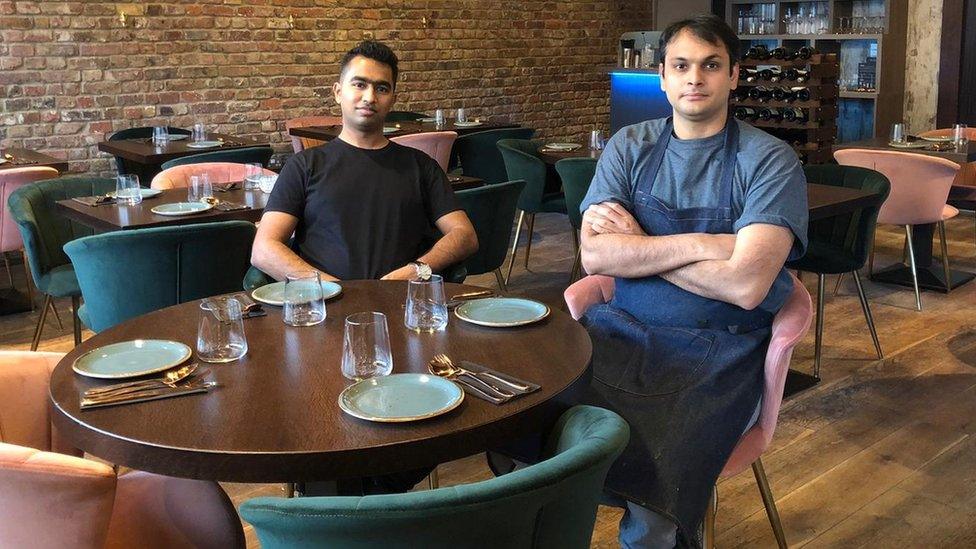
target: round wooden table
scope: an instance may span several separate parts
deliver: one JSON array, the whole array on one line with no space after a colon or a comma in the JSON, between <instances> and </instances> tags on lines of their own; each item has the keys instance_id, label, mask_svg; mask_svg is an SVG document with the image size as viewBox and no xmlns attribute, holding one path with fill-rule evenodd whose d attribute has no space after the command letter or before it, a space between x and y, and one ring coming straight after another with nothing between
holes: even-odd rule
<instances>
[{"instance_id":1,"label":"round wooden table","mask_svg":"<svg viewBox=\"0 0 976 549\"><path fill-rule=\"evenodd\" d=\"M548 149L543 145L538 150L539 157L548 165L553 165L560 160L568 158L589 158L598 159L602 153L602 150L594 150L585 146L569 151Z\"/></svg>"},{"instance_id":2,"label":"round wooden table","mask_svg":"<svg viewBox=\"0 0 976 549\"><path fill-rule=\"evenodd\" d=\"M52 374L50 391L55 428L78 448L116 464L175 477L244 482L323 481L372 475L428 466L469 455L514 439L548 429L588 380L591 343L585 330L564 312L554 309L546 320L527 326L503 329L474 326L452 315L445 332L419 335L403 327L406 282L345 281L342 294L327 304L328 319L320 326L297 328L283 325L280 308L267 307L268 316L243 321L250 351L241 360L225 364L201 364L220 385L209 393L113 407L79 410L79 398L83 390L106 383L75 374L71 367L78 355L107 344L141 338L170 339L195 347L200 302L193 301L144 315L95 335L66 355ZM336 404L339 393L351 383L340 374L344 317L359 311L380 311L387 314L395 372L426 372L426 363L437 352L482 364L542 385L541 390L499 406L467 395L462 405L445 415L419 422L394 424L372 423L345 415ZM470 286L447 284L447 296L478 289Z\"/></svg>"}]
</instances>

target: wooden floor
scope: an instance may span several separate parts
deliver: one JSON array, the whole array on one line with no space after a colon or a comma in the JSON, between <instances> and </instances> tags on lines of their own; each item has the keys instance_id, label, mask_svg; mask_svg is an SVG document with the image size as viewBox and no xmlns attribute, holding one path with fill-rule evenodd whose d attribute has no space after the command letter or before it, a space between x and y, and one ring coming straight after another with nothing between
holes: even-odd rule
<instances>
[{"instance_id":1,"label":"wooden floor","mask_svg":"<svg viewBox=\"0 0 976 549\"><path fill-rule=\"evenodd\" d=\"M922 313L916 311L910 289L865 283L886 359L877 361L850 278L835 296L828 294L825 317L825 343L821 385L784 402L776 435L763 460L790 544L799 547L976 547L976 422L976 281L947 294L924 292ZM529 271L517 265L511 282L512 294L534 297L560 308L572 260L572 243L565 216L539 215ZM720 508L716 526L718 547L776 547L751 471L719 483ZM950 259L954 268L976 272L973 216L963 216L948 223ZM37 312L0 317L0 349L28 349ZM440 466L441 485L473 482L491 477L481 455ZM889 226L878 230L876 266L884 266L900 258L904 234ZM601 507L591 546L616 547L617 510ZM63 351L72 348L70 325L60 332L50 316L41 349ZM226 484L235 504L255 495L282 495L280 486ZM808 371L812 368L813 330L794 352L793 367ZM494 276L469 277L470 283L494 286ZM70 323L69 301L58 303L64 322ZM249 547L259 546L252 528L247 528ZM15 266L15 283L23 288L22 270ZM815 277L808 275L805 282L814 293Z\"/></svg>"}]
</instances>

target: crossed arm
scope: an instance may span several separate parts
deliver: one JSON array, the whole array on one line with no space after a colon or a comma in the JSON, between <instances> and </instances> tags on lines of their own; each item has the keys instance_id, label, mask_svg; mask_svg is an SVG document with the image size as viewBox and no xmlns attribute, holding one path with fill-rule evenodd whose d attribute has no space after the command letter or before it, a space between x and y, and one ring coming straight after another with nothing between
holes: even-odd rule
<instances>
[{"instance_id":1,"label":"crossed arm","mask_svg":"<svg viewBox=\"0 0 976 549\"><path fill-rule=\"evenodd\" d=\"M723 301L751 311L762 302L788 256L793 240L790 229L770 224L752 224L742 228L736 235L695 233L663 236L647 235L631 214L620 203L604 202L589 207L584 214L581 233L582 264L588 273L633 278L657 275L688 291L707 298Z\"/></svg>"},{"instance_id":2,"label":"crossed arm","mask_svg":"<svg viewBox=\"0 0 976 549\"><path fill-rule=\"evenodd\" d=\"M286 243L297 227L298 217L283 212L268 211L262 217L252 249L251 260L253 265L277 280L283 280L288 272L313 270L320 272L322 280L339 280L335 276L315 268L296 254ZM435 271L439 271L466 258L478 249L477 237L471 222L463 211L458 210L442 216L434 223L443 235L428 252L417 259L426 263ZM404 265L383 276L384 280L406 280L414 277L416 272L413 266Z\"/></svg>"}]
</instances>

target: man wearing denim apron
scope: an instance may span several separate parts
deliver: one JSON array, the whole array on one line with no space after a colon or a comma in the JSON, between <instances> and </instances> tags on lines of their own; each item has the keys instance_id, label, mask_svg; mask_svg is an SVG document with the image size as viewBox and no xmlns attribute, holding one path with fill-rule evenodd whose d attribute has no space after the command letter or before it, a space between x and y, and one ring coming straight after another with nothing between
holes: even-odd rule
<instances>
[{"instance_id":1,"label":"man wearing denim apron","mask_svg":"<svg viewBox=\"0 0 976 549\"><path fill-rule=\"evenodd\" d=\"M791 279L783 267L785 260L802 256L806 245L807 211L805 179L797 156L786 143L728 116L728 96L737 85L739 40L723 21L713 16L702 16L672 24L661 36L661 82L674 111L671 117L627 126L611 137L583 205L582 262L588 273L615 276L615 295L610 303L591 308L582 319L593 340L593 379L586 400L617 411L629 421L632 431L631 443L607 476L606 490L611 503L625 508L619 539L624 547L699 547L698 533L714 484L741 434L757 419L763 385L763 367L773 318L792 290Z\"/></svg>"}]
</instances>

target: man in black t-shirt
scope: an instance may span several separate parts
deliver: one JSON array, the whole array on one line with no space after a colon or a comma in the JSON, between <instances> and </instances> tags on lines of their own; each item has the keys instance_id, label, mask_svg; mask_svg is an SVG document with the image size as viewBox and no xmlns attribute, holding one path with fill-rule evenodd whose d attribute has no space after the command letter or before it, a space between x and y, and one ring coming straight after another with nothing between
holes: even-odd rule
<instances>
[{"instance_id":1,"label":"man in black t-shirt","mask_svg":"<svg viewBox=\"0 0 976 549\"><path fill-rule=\"evenodd\" d=\"M478 249L474 228L456 200L442 168L424 152L393 143L383 136L383 121L393 105L398 72L396 55L382 43L367 41L347 53L342 62L339 81L333 85L335 99L342 109L343 127L338 137L325 145L308 149L293 156L284 166L266 206L252 250L252 264L280 281L293 271L319 270L325 280L378 278L385 279L412 279L429 266L435 272L462 261ZM443 236L428 250L429 237L437 228ZM286 245L294 232L294 247Z\"/></svg>"}]
</instances>

